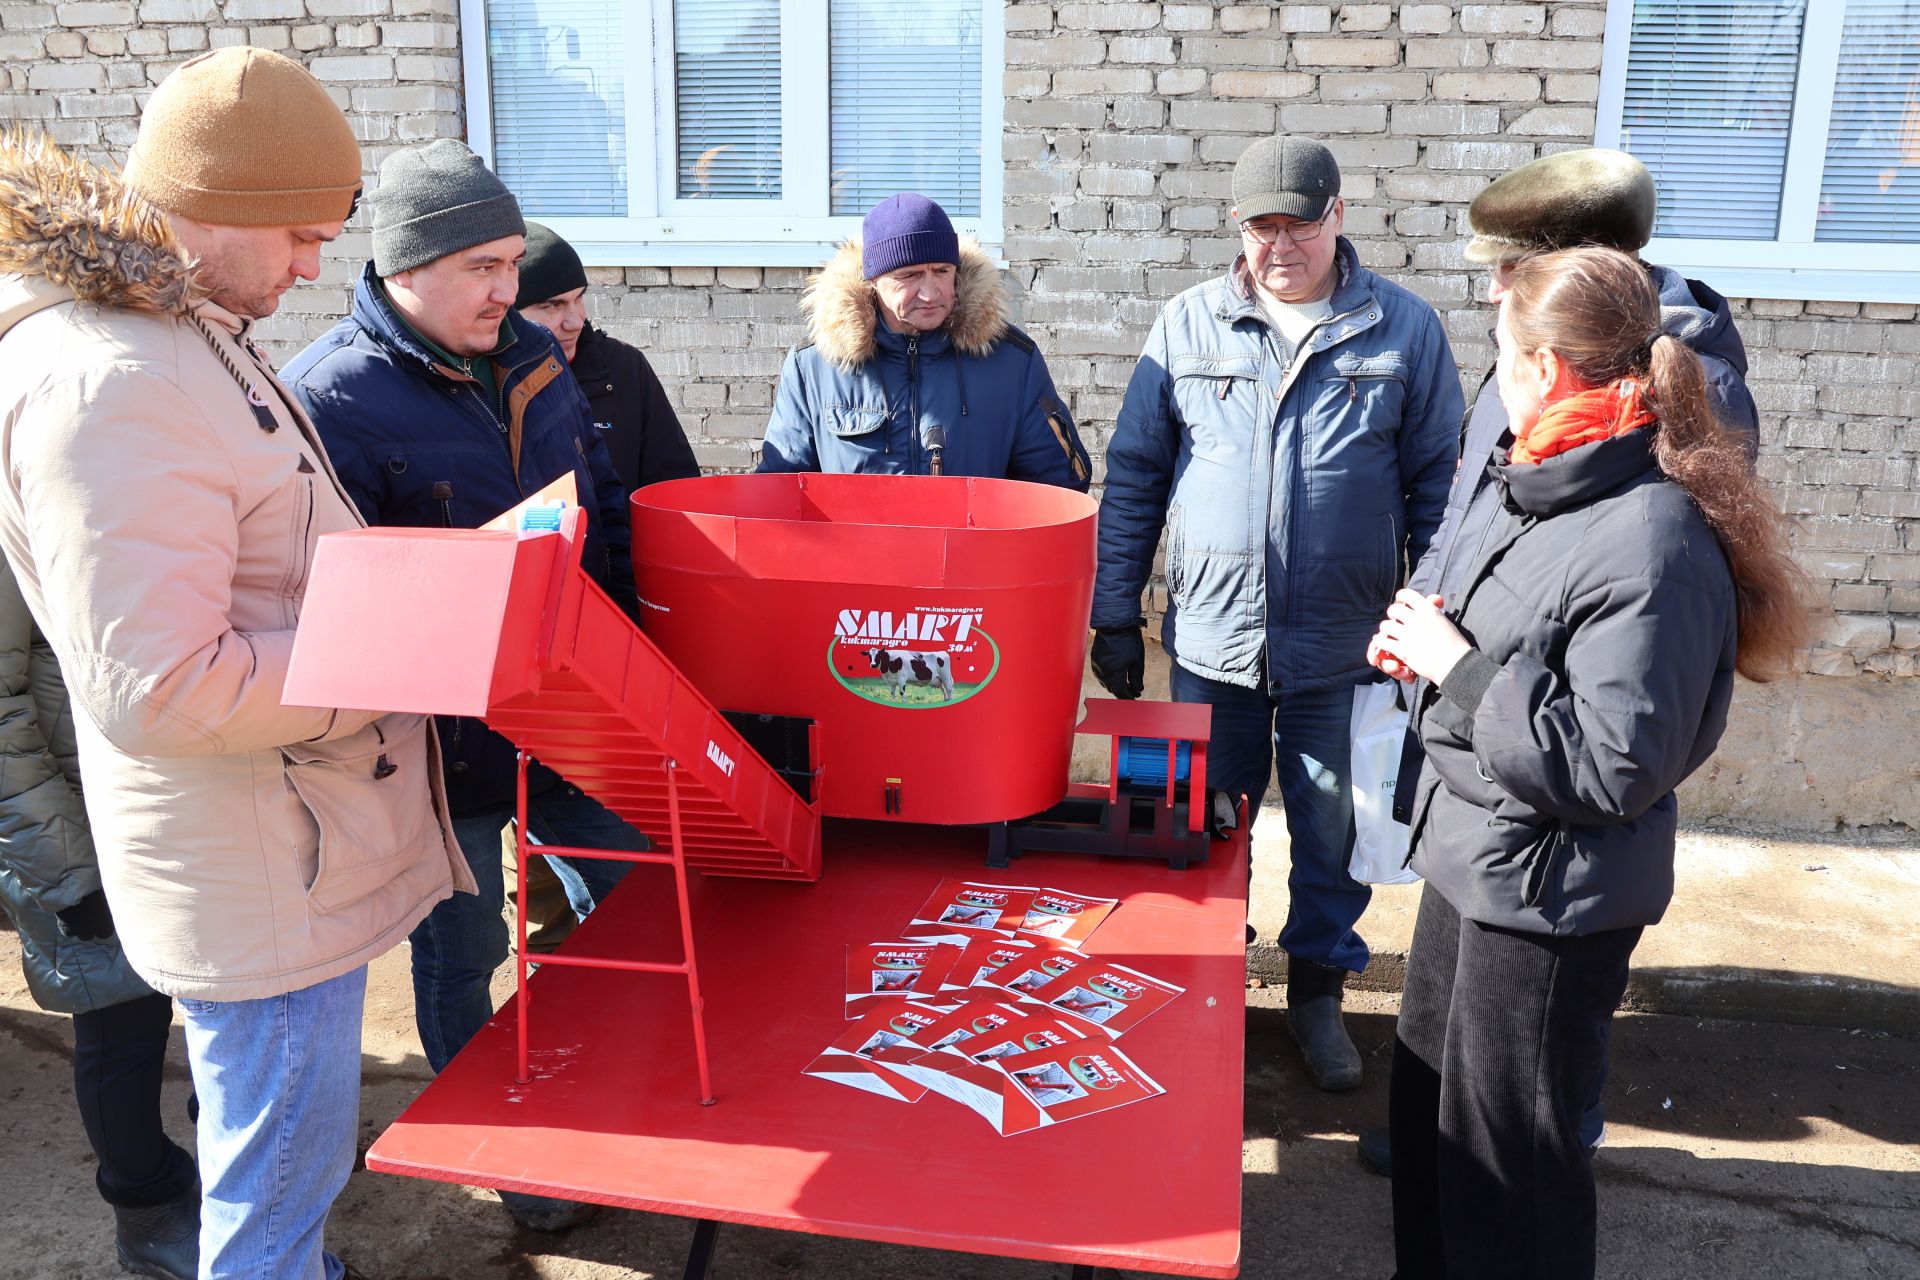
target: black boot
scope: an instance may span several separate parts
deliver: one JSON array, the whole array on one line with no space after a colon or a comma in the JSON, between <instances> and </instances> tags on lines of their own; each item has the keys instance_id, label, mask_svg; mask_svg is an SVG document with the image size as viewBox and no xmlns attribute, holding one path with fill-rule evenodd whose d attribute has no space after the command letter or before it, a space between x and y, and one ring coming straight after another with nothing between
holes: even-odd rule
<instances>
[{"instance_id":1,"label":"black boot","mask_svg":"<svg viewBox=\"0 0 1920 1280\"><path fill-rule=\"evenodd\" d=\"M1289 956L1286 1022L1301 1051L1309 1074L1319 1088L1329 1091L1346 1091L1360 1086L1363 1063L1344 1026L1341 1008L1346 970L1319 965Z\"/></svg>"},{"instance_id":2,"label":"black boot","mask_svg":"<svg viewBox=\"0 0 1920 1280\"><path fill-rule=\"evenodd\" d=\"M1370 1172L1383 1177L1392 1177L1392 1152L1390 1130L1385 1126L1374 1126L1360 1130L1357 1141L1357 1152L1360 1163Z\"/></svg>"},{"instance_id":3,"label":"black boot","mask_svg":"<svg viewBox=\"0 0 1920 1280\"><path fill-rule=\"evenodd\" d=\"M197 1184L178 1198L153 1206L134 1208L114 1206L118 1260L126 1272L153 1280L196 1280L198 1273L198 1240L200 1221L200 1188Z\"/></svg>"}]
</instances>

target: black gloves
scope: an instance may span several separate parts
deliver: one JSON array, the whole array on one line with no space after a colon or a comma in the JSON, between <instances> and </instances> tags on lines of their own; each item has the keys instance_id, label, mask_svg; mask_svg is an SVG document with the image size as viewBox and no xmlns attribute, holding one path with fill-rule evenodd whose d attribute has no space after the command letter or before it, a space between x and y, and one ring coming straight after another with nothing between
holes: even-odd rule
<instances>
[{"instance_id":1,"label":"black gloves","mask_svg":"<svg viewBox=\"0 0 1920 1280\"><path fill-rule=\"evenodd\" d=\"M1117 699L1130 700L1139 698L1144 688L1145 650L1142 625L1137 623L1125 626L1096 628L1091 648L1090 661L1095 676L1103 687Z\"/></svg>"},{"instance_id":2,"label":"black gloves","mask_svg":"<svg viewBox=\"0 0 1920 1280\"><path fill-rule=\"evenodd\" d=\"M95 941L113 937L115 932L113 920L103 891L96 889L71 906L57 912L59 932L70 938L87 941Z\"/></svg>"}]
</instances>

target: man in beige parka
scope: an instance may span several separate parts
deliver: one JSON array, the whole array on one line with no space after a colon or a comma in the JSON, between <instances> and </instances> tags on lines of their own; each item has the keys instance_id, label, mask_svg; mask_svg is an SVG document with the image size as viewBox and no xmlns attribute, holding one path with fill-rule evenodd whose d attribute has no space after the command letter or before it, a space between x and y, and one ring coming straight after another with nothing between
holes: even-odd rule
<instances>
[{"instance_id":1,"label":"man in beige parka","mask_svg":"<svg viewBox=\"0 0 1920 1280\"><path fill-rule=\"evenodd\" d=\"M365 968L453 890L473 886L447 823L434 736L424 716L282 706L281 694L316 538L361 525L314 431L251 342L252 327L298 279L314 279L321 245L339 235L361 183L359 153L345 118L303 67L274 53L241 47L201 56L176 69L150 99L123 179L68 156L46 140L0 132L0 542L68 680L104 890L125 954L148 984L179 1000L200 1106L198 1149L203 1186L200 1276L270 1280L339 1280L345 1268L321 1247L326 1215L354 1163Z\"/></svg>"}]
</instances>

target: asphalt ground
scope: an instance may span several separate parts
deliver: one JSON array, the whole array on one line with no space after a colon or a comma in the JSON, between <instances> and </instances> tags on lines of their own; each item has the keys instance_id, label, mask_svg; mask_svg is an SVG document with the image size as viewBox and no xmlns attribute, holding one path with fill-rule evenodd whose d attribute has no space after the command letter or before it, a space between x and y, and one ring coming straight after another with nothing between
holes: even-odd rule
<instances>
[{"instance_id":1,"label":"asphalt ground","mask_svg":"<svg viewBox=\"0 0 1920 1280\"><path fill-rule=\"evenodd\" d=\"M1920 1280L1920 1040L1887 1032L1631 1014L1616 1026L1608 1138L1597 1158L1601 1213L1600 1275L1623 1280L1801 1277ZM1244 1157L1243 1276L1386 1278L1392 1274L1389 1186L1356 1162L1353 1134L1383 1118L1395 996L1366 990L1350 994L1349 1023L1367 1059L1367 1082L1355 1093L1328 1096L1311 1087L1287 1039L1279 991L1249 989ZM572 1233L549 1237L516 1228L490 1192L357 1170L335 1206L329 1245L369 1280L618 1280L681 1276L693 1225L686 1220L610 1209ZM0 933L0 1248L3 1280L114 1280L110 1212L93 1191L93 1163L71 1101L69 1020L35 1009L21 980L13 934ZM1066 1278L1066 1267L728 1226L720 1231L711 1274L719 1280ZM364 1042L363 1149L428 1081L415 1034L404 949L373 965ZM175 1033L165 1105L177 1138L189 1142L185 1054Z\"/></svg>"}]
</instances>

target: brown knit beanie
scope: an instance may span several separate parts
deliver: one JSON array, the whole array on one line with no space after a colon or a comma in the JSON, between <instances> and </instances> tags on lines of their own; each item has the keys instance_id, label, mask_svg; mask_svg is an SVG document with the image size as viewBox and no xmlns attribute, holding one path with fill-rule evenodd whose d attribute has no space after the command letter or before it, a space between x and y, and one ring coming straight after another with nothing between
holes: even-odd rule
<instances>
[{"instance_id":1,"label":"brown knit beanie","mask_svg":"<svg viewBox=\"0 0 1920 1280\"><path fill-rule=\"evenodd\" d=\"M267 50L238 45L202 55L179 66L149 98L123 181L159 208L205 223L228 226L287 226L344 219L361 184L361 154L344 115L313 76L297 62Z\"/></svg>"}]
</instances>

